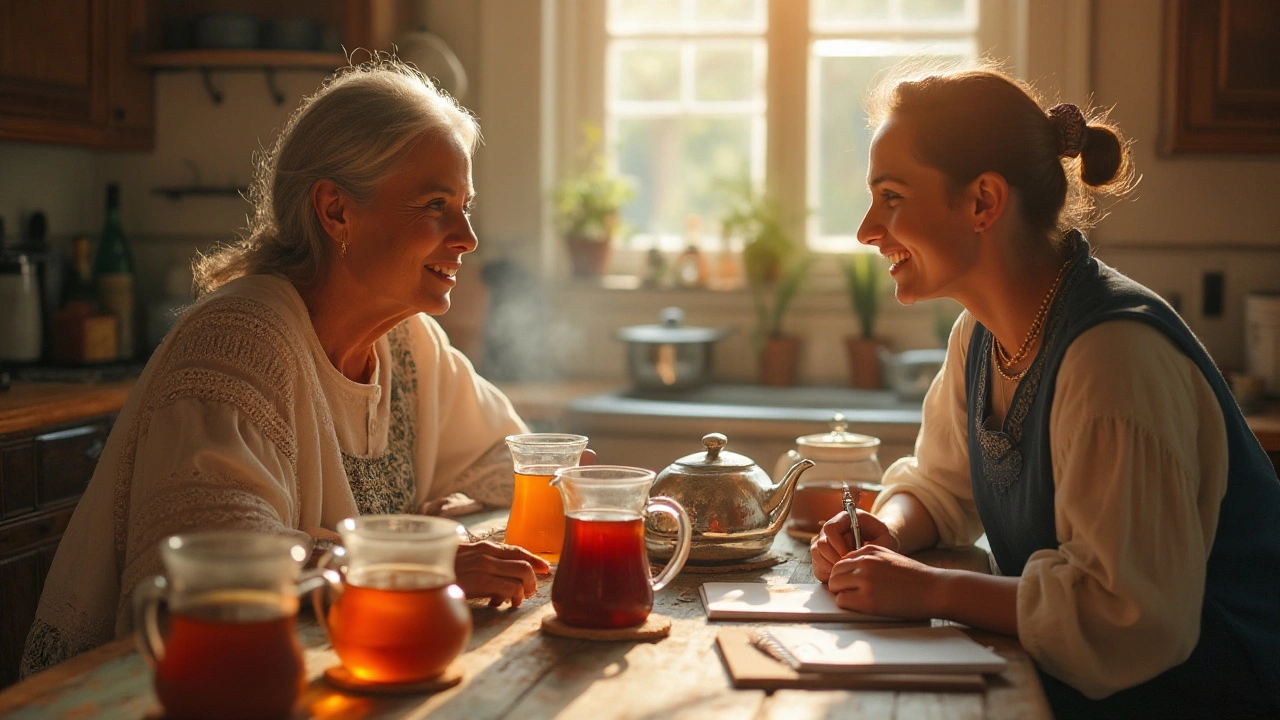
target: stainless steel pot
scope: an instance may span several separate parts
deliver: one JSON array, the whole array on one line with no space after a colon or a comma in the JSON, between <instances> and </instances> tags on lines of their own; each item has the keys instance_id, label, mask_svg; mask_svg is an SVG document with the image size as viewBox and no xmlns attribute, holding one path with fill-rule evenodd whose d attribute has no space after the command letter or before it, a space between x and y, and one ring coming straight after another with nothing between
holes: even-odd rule
<instances>
[{"instance_id":1,"label":"stainless steel pot","mask_svg":"<svg viewBox=\"0 0 1280 720\"><path fill-rule=\"evenodd\" d=\"M684 311L678 307L668 307L660 311L660 324L625 327L619 330L617 337L627 343L627 358L629 375L635 387L646 389L687 389L701 385L710 378L714 343L731 333L729 329L684 326Z\"/></svg>"}]
</instances>

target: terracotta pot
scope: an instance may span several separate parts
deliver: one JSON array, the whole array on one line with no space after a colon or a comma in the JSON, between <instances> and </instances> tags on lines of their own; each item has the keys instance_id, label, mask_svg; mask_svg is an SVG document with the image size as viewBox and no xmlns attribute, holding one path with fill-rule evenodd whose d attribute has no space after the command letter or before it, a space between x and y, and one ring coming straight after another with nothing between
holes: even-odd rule
<instances>
[{"instance_id":1,"label":"terracotta pot","mask_svg":"<svg viewBox=\"0 0 1280 720\"><path fill-rule=\"evenodd\" d=\"M795 386L802 340L799 336L784 336L768 338L760 357L760 379L762 384L770 386Z\"/></svg>"},{"instance_id":2,"label":"terracotta pot","mask_svg":"<svg viewBox=\"0 0 1280 720\"><path fill-rule=\"evenodd\" d=\"M608 239L603 240L578 236L570 236L566 239L573 270L573 275L577 277L597 277L604 274L607 267L610 255L611 244Z\"/></svg>"},{"instance_id":3,"label":"terracotta pot","mask_svg":"<svg viewBox=\"0 0 1280 720\"><path fill-rule=\"evenodd\" d=\"M881 389L883 385L878 350L886 345L885 340L878 338L864 338L860 336L845 336L851 386L860 389Z\"/></svg>"}]
</instances>

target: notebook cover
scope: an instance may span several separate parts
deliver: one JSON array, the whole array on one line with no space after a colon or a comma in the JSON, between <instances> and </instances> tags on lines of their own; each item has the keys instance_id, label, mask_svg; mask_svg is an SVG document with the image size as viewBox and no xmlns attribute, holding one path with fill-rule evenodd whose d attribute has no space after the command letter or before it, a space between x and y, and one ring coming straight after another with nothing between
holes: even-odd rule
<instances>
[{"instance_id":1,"label":"notebook cover","mask_svg":"<svg viewBox=\"0 0 1280 720\"><path fill-rule=\"evenodd\" d=\"M798 669L802 672L853 673L887 672L900 673L998 673L1007 669L1008 662L993 651L974 641L955 627L893 627L832 629L796 626L779 626L770 629L771 635L799 661Z\"/></svg>"},{"instance_id":2,"label":"notebook cover","mask_svg":"<svg viewBox=\"0 0 1280 720\"><path fill-rule=\"evenodd\" d=\"M709 620L789 622L904 622L900 619L867 615L839 608L835 601L835 595L819 583L778 585L773 586L757 582L707 582L700 587L699 592Z\"/></svg>"},{"instance_id":3,"label":"notebook cover","mask_svg":"<svg viewBox=\"0 0 1280 720\"><path fill-rule=\"evenodd\" d=\"M986 690L986 682L981 674L898 674L876 673L828 673L798 672L767 655L752 645L750 638L751 628L731 627L720 630L717 634L717 646L734 687L740 689L759 689L769 691L780 689L854 689L895 691L974 692Z\"/></svg>"}]
</instances>

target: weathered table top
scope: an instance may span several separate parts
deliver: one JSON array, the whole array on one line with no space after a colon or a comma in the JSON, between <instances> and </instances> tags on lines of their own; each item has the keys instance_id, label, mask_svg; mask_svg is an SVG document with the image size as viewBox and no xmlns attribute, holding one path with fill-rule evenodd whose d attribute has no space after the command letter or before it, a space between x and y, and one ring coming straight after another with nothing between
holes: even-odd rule
<instances>
[{"instance_id":1,"label":"weathered table top","mask_svg":"<svg viewBox=\"0 0 1280 720\"><path fill-rule=\"evenodd\" d=\"M1025 719L1051 717L1031 660L1014 639L974 630L973 637L1010 660L1010 668L1001 676L991 676L985 692L855 691L779 690L770 695L761 690L734 690L715 646L716 631L727 624L707 622L696 589L708 580L760 580L772 583L814 582L806 546L780 533L772 551L790 556L784 563L765 570L727 574L682 573L656 597L655 611L673 619L672 635L659 642L596 642L549 636L538 631L542 617L550 611L550 578L540 582L538 594L520 608L495 610L473 604L475 631L468 650L457 662L465 677L460 685L435 695L365 696L342 692L327 685L321 675L338 660L314 620L300 622L309 684L293 718L520 718L728 718L732 719L898 717ZM108 644L0 692L0 716L16 718L135 718L160 716L148 669L129 639ZM933 564L984 569L984 552L931 551L920 558Z\"/></svg>"}]
</instances>

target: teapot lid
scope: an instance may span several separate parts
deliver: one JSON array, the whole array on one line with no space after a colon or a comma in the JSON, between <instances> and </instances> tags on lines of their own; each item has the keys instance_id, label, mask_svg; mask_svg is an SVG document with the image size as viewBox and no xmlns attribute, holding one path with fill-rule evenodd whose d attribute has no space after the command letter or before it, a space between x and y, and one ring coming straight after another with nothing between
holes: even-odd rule
<instances>
[{"instance_id":1,"label":"teapot lid","mask_svg":"<svg viewBox=\"0 0 1280 720\"><path fill-rule=\"evenodd\" d=\"M666 307L660 313L660 324L631 326L622 328L617 331L617 337L623 341L657 344L683 344L716 342L728 334L725 329L688 326L684 325L685 312L680 307Z\"/></svg>"},{"instance_id":2,"label":"teapot lid","mask_svg":"<svg viewBox=\"0 0 1280 720\"><path fill-rule=\"evenodd\" d=\"M748 468L757 465L754 461L744 455L724 450L728 442L727 437L720 433L709 433L702 438L702 442L706 450L688 455L677 460L674 464L686 468L710 468L714 469L737 468Z\"/></svg>"},{"instance_id":3,"label":"teapot lid","mask_svg":"<svg viewBox=\"0 0 1280 720\"><path fill-rule=\"evenodd\" d=\"M861 460L874 457L881 442L879 438L861 434L846 432L848 424L844 415L836 412L831 420L831 432L798 437L796 441L802 456L816 460L843 461Z\"/></svg>"}]
</instances>

